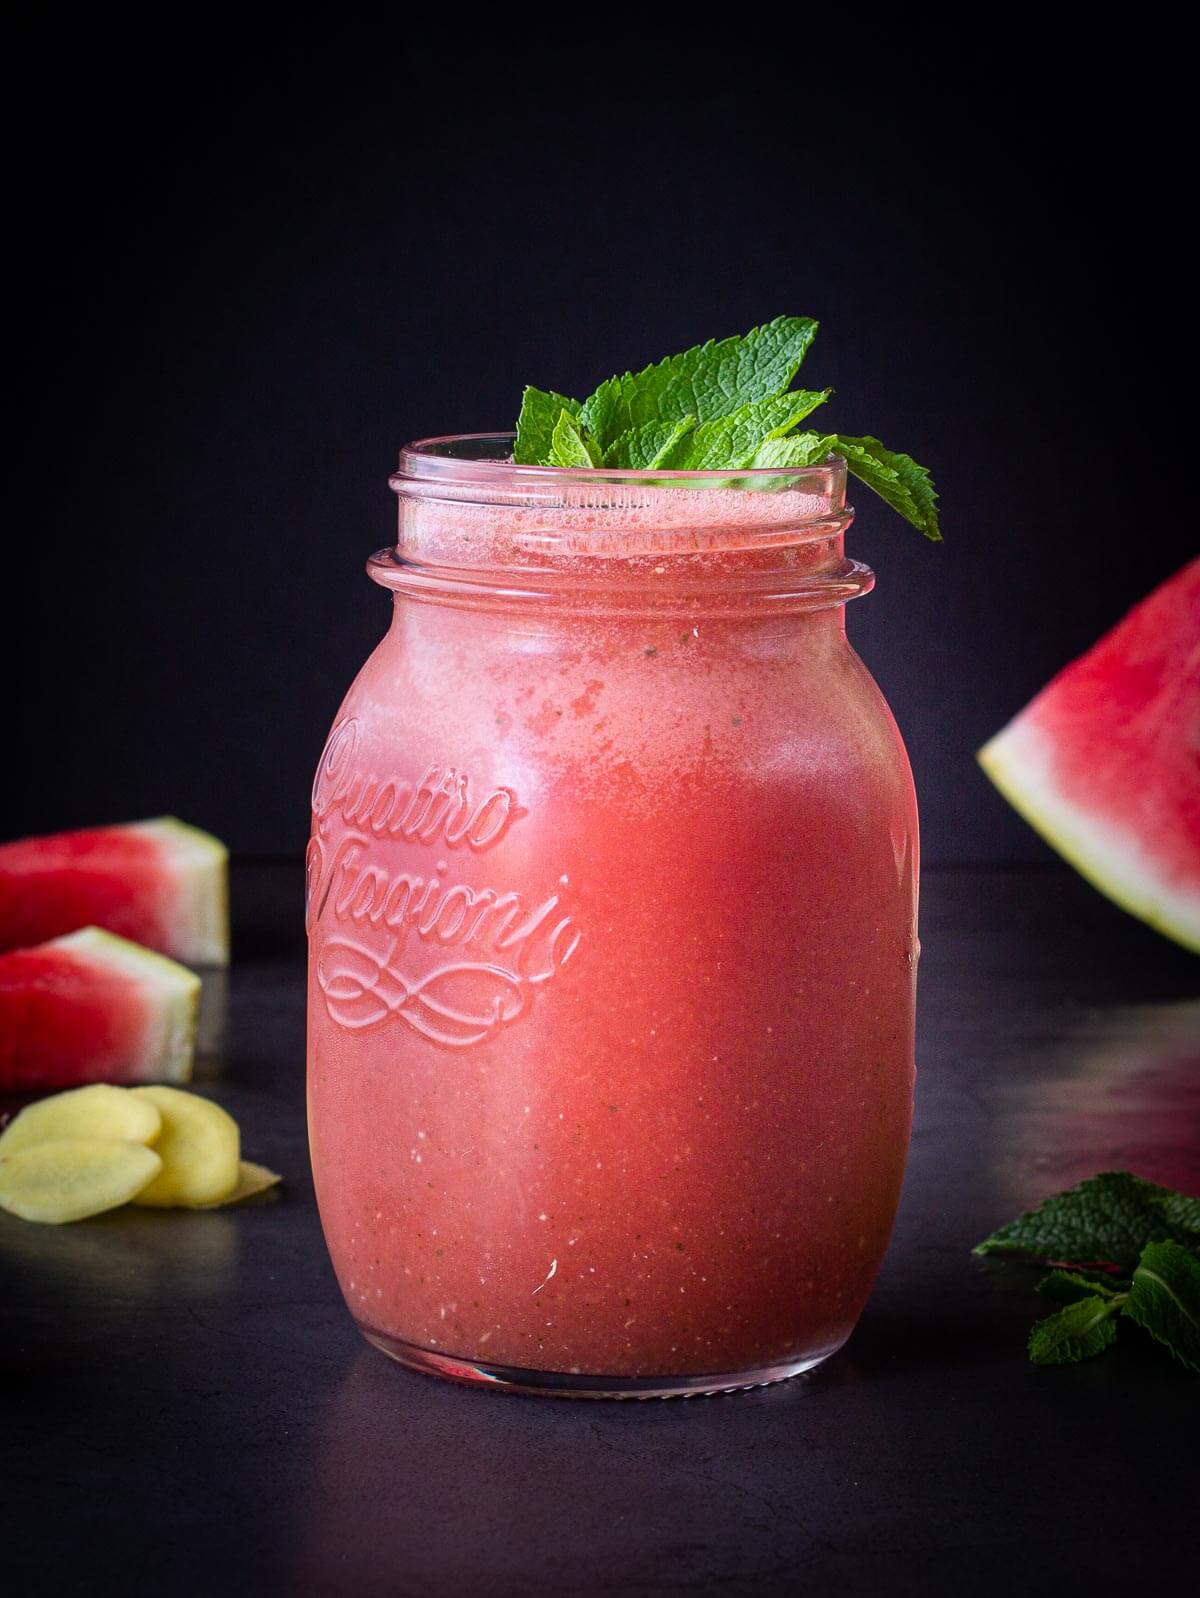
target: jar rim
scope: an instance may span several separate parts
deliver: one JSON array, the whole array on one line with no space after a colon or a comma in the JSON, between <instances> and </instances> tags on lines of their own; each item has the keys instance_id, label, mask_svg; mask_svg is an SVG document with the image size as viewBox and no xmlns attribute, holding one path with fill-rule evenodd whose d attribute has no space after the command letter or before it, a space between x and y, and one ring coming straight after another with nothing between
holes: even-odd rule
<instances>
[{"instance_id":1,"label":"jar rim","mask_svg":"<svg viewBox=\"0 0 1200 1598\"><path fill-rule=\"evenodd\" d=\"M766 609L827 607L866 592L872 582L869 570L843 557L841 540L855 513L845 502L846 464L835 456L814 467L671 471L520 466L511 460L512 431L431 437L403 446L398 470L389 480L399 499L399 537L393 549L380 551L368 566L375 581L411 598L481 607L546 605L642 615L683 606L695 614L763 614Z\"/></svg>"},{"instance_id":2,"label":"jar rim","mask_svg":"<svg viewBox=\"0 0 1200 1598\"><path fill-rule=\"evenodd\" d=\"M398 494L496 497L499 502L512 502L514 497L545 502L604 487L659 489L665 487L714 490L769 484L839 503L845 494L846 462L834 453L820 463L802 468L763 467L716 470L676 470L624 468L570 468L516 464L510 457L515 433L504 431L441 435L418 439L401 446L397 470L389 478L389 484Z\"/></svg>"}]
</instances>

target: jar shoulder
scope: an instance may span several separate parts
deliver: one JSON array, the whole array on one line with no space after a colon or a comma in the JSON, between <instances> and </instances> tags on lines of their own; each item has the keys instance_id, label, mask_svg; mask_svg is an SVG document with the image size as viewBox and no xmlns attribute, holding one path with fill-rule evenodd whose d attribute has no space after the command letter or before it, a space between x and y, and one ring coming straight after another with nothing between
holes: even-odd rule
<instances>
[{"instance_id":1,"label":"jar shoulder","mask_svg":"<svg viewBox=\"0 0 1200 1598\"><path fill-rule=\"evenodd\" d=\"M619 769L648 780L703 771L714 781L727 777L770 783L827 769L850 779L858 772L885 771L911 784L905 748L886 699L870 671L841 632L791 647L785 634L715 640L680 629L646 640L634 633L600 647L585 640L508 639L504 648L484 648L468 636L437 648L393 630L373 651L348 691L336 720L334 739L352 740L375 774L399 775L438 761L479 768L498 781L506 771L576 770L585 781Z\"/></svg>"}]
</instances>

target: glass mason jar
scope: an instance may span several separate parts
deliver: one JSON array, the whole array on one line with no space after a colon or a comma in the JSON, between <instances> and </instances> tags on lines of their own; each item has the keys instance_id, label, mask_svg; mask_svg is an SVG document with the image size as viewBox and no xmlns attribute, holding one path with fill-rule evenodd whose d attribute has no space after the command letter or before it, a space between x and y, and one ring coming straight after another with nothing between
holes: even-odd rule
<instances>
[{"instance_id":1,"label":"glass mason jar","mask_svg":"<svg viewBox=\"0 0 1200 1598\"><path fill-rule=\"evenodd\" d=\"M872 573L844 557L845 467L839 459L793 474L578 472L511 465L509 434L410 445L392 482L400 501L399 543L370 561L371 576L395 595L392 624L345 698L316 772L308 869L310 1137L317 1195L328 1248L350 1311L369 1340L406 1365L459 1379L540 1392L619 1397L716 1392L808 1370L844 1343L863 1308L892 1229L909 1138L913 1083L917 823L909 764L887 704L845 637L843 603L872 587Z\"/></svg>"}]
</instances>

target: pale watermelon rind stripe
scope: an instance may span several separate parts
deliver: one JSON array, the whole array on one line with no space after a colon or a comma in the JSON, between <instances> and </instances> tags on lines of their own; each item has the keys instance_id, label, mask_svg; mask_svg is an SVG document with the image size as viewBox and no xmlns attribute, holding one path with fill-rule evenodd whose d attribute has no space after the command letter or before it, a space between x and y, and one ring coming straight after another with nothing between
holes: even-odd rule
<instances>
[{"instance_id":1,"label":"pale watermelon rind stripe","mask_svg":"<svg viewBox=\"0 0 1200 1598\"><path fill-rule=\"evenodd\" d=\"M1053 781L1053 746L1037 727L1019 717L999 732L977 754L978 761L994 785L1025 820L1099 891L1167 937L1200 954L1200 893L1164 879L1160 868L1138 839L1116 825L1088 815L1064 796Z\"/></svg>"},{"instance_id":2,"label":"pale watermelon rind stripe","mask_svg":"<svg viewBox=\"0 0 1200 1598\"><path fill-rule=\"evenodd\" d=\"M128 825L128 831L150 837L160 846L174 884L169 931L171 949L189 965L225 967L229 964L228 852L224 844L211 834L171 817L161 817Z\"/></svg>"},{"instance_id":3,"label":"pale watermelon rind stripe","mask_svg":"<svg viewBox=\"0 0 1200 1598\"><path fill-rule=\"evenodd\" d=\"M176 961L103 929L87 927L44 944L43 949L58 949L94 967L105 968L140 988L146 1001L148 1022L138 1059L129 1062L131 1078L140 1081L177 1083L191 1080L201 987L201 978Z\"/></svg>"}]
</instances>

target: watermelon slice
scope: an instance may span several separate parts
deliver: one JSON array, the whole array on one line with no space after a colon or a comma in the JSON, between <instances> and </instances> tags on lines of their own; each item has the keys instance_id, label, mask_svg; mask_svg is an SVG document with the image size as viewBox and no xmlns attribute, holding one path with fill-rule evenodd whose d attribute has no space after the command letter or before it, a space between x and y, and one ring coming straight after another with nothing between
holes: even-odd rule
<instances>
[{"instance_id":1,"label":"watermelon slice","mask_svg":"<svg viewBox=\"0 0 1200 1598\"><path fill-rule=\"evenodd\" d=\"M1093 884L1119 904L1185 946L1200 952L1200 559L1196 559L1153 592L1090 650L1065 668L978 754L985 771L1018 811Z\"/></svg>"},{"instance_id":2,"label":"watermelon slice","mask_svg":"<svg viewBox=\"0 0 1200 1598\"><path fill-rule=\"evenodd\" d=\"M41 943L89 925L98 926L184 962L197 965L227 965L229 956L227 850L215 837L171 818L24 839L0 846L0 951Z\"/></svg>"},{"instance_id":3,"label":"watermelon slice","mask_svg":"<svg viewBox=\"0 0 1200 1598\"><path fill-rule=\"evenodd\" d=\"M30 1093L97 1082L187 1081L191 1074L200 979L180 964L92 926L41 945L0 955L0 1093Z\"/></svg>"}]
</instances>

